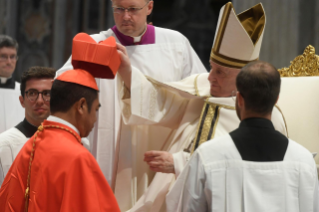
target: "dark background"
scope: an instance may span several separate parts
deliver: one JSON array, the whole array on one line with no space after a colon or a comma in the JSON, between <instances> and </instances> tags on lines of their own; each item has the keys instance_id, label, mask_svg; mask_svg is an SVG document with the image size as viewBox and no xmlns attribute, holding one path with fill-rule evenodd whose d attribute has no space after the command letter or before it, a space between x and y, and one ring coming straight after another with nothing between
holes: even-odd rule
<instances>
[{"instance_id":1,"label":"dark background","mask_svg":"<svg viewBox=\"0 0 319 212\"><path fill-rule=\"evenodd\" d=\"M80 32L84 32L91 34L106 30L114 25L112 9L110 0L0 0L0 29L0 33L9 35L17 39L19 46L19 58L14 78L19 81L21 73L29 67L34 65L45 66L50 66L59 69L66 61L71 54L72 42L73 36ZM225 0L155 0L153 13L149 16L149 20L156 26L177 30L186 36L206 67L209 68L209 57L214 37L216 25L220 8L229 1Z\"/></svg>"}]
</instances>

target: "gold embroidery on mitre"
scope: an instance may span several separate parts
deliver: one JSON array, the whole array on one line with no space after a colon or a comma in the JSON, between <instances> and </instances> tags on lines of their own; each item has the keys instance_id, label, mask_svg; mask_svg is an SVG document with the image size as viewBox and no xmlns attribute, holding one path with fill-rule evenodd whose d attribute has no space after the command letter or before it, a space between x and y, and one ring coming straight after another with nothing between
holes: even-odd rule
<instances>
[{"instance_id":1,"label":"gold embroidery on mitre","mask_svg":"<svg viewBox=\"0 0 319 212\"><path fill-rule=\"evenodd\" d=\"M235 11L231 2L230 2L225 5L216 36L211 52L210 59L216 63L220 64L220 65L229 67L234 68L240 68L244 67L248 63L252 61L258 60L258 58L247 61L230 58L220 54L220 49L221 45L229 19L231 11L233 10L236 18L241 25L245 30L248 36L251 40L254 47L259 40L263 33L266 21L265 11L260 3L237 15L236 15Z\"/></svg>"},{"instance_id":2,"label":"gold embroidery on mitre","mask_svg":"<svg viewBox=\"0 0 319 212\"><path fill-rule=\"evenodd\" d=\"M217 125L219 120L220 113L220 109L223 108L228 109L235 110L235 107L224 105L217 104L208 102L208 100L204 103L203 110L202 110L195 137L192 149L192 153L203 143L214 138L216 130Z\"/></svg>"},{"instance_id":3,"label":"gold embroidery on mitre","mask_svg":"<svg viewBox=\"0 0 319 212\"><path fill-rule=\"evenodd\" d=\"M291 62L290 61L291 65L287 68L285 67L278 70L282 78L283 77L289 77L310 76L319 76L319 56L315 54L315 49L313 46L309 45L305 49L303 54L298 56Z\"/></svg>"}]
</instances>

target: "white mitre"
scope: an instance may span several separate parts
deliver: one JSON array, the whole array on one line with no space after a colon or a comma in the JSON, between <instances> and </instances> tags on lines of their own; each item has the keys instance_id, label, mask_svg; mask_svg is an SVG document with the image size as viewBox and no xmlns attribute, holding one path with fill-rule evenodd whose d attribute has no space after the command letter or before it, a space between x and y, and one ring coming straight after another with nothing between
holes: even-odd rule
<instances>
[{"instance_id":1,"label":"white mitre","mask_svg":"<svg viewBox=\"0 0 319 212\"><path fill-rule=\"evenodd\" d=\"M262 4L260 3L245 11L237 15L236 14L231 1L221 8L220 12L210 59L214 62L223 66L240 69L248 63L259 59L259 55L266 22L266 15Z\"/></svg>"}]
</instances>

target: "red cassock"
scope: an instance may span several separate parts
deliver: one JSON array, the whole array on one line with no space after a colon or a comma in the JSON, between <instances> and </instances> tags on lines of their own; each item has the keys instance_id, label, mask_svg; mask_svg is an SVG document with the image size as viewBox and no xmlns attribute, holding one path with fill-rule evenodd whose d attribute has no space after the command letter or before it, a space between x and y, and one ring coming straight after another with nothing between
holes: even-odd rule
<instances>
[{"instance_id":1,"label":"red cassock","mask_svg":"<svg viewBox=\"0 0 319 212\"><path fill-rule=\"evenodd\" d=\"M44 121L43 126L43 130L37 132L37 137L35 141L34 157L31 168L30 187L29 212L42 211L48 212L59 211L63 212L80 211L95 212L110 211L115 212L120 211L116 200L94 157L80 144L80 137L75 131L65 125L56 122ZM4 181L0 190L0 212L20 212L25 210L25 194L27 183L30 157L35 136L33 136L23 147L13 163Z\"/></svg>"}]
</instances>

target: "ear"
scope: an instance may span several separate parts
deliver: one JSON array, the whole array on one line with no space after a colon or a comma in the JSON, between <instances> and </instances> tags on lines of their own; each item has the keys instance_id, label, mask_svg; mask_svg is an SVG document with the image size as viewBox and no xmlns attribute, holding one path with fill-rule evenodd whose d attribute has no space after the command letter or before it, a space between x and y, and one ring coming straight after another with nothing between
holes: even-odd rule
<instances>
[{"instance_id":1,"label":"ear","mask_svg":"<svg viewBox=\"0 0 319 212\"><path fill-rule=\"evenodd\" d=\"M148 10L147 15L150 15L152 12L154 6L154 2L155 1L151 0L148 5Z\"/></svg>"},{"instance_id":2,"label":"ear","mask_svg":"<svg viewBox=\"0 0 319 212\"><path fill-rule=\"evenodd\" d=\"M87 105L86 99L83 97L77 102L76 106L77 112L82 115L88 110Z\"/></svg>"},{"instance_id":3,"label":"ear","mask_svg":"<svg viewBox=\"0 0 319 212\"><path fill-rule=\"evenodd\" d=\"M20 103L23 108L25 108L24 99L20 94L19 99Z\"/></svg>"},{"instance_id":4,"label":"ear","mask_svg":"<svg viewBox=\"0 0 319 212\"><path fill-rule=\"evenodd\" d=\"M245 102L243 97L240 92L237 92L237 96L236 97L238 102L238 106L241 108L244 108L245 106Z\"/></svg>"},{"instance_id":5,"label":"ear","mask_svg":"<svg viewBox=\"0 0 319 212\"><path fill-rule=\"evenodd\" d=\"M279 94L275 103L276 105L279 99Z\"/></svg>"}]
</instances>

